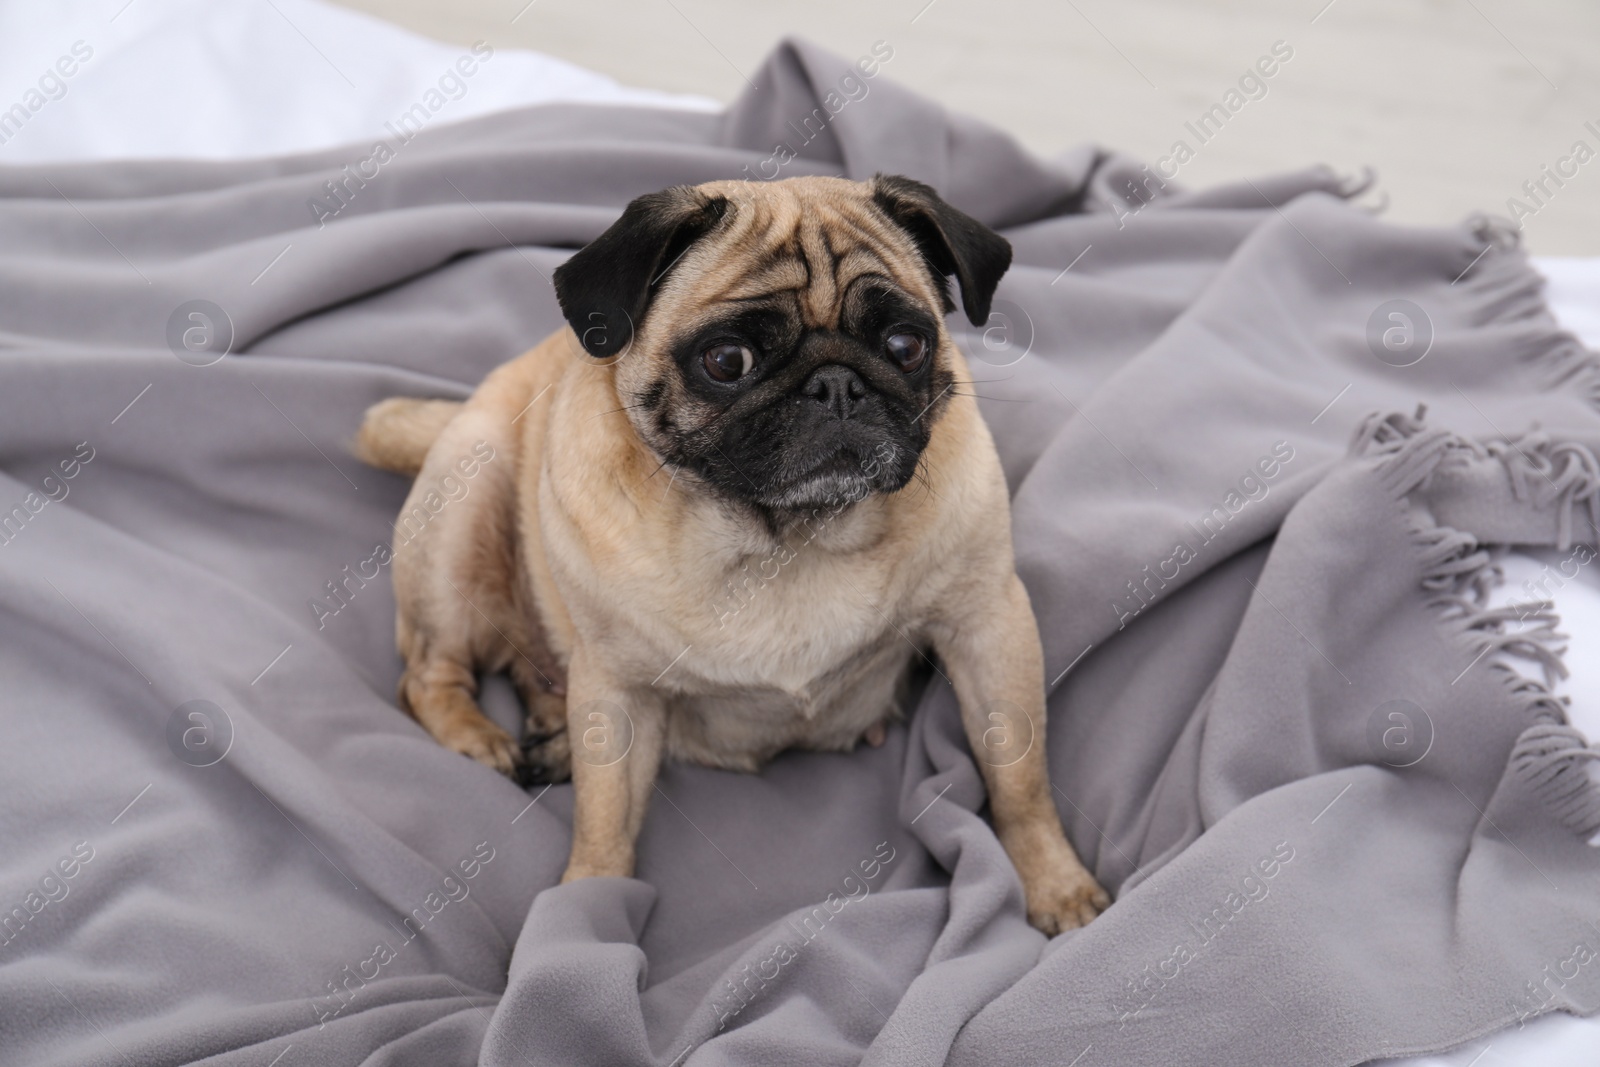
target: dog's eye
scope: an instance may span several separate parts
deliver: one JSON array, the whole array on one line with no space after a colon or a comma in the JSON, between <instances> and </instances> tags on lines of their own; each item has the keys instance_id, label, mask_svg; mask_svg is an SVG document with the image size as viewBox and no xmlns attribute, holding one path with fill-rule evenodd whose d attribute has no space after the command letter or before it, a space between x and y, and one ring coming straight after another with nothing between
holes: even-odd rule
<instances>
[{"instance_id":1,"label":"dog's eye","mask_svg":"<svg viewBox=\"0 0 1600 1067\"><path fill-rule=\"evenodd\" d=\"M732 382L749 373L753 366L754 359L753 354L748 347L732 343L720 343L708 348L703 355L703 361L707 374L718 382Z\"/></svg>"},{"instance_id":2,"label":"dog's eye","mask_svg":"<svg viewBox=\"0 0 1600 1067\"><path fill-rule=\"evenodd\" d=\"M922 365L926 357L927 343L920 335L901 332L890 335L885 342L885 350L892 361L905 373L912 373Z\"/></svg>"}]
</instances>

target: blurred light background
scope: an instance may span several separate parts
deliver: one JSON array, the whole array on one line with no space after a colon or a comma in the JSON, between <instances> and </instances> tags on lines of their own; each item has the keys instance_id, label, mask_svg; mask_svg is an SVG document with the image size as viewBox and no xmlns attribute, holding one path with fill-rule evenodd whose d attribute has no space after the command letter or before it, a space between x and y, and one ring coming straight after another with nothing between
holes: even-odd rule
<instances>
[{"instance_id":1,"label":"blurred light background","mask_svg":"<svg viewBox=\"0 0 1600 1067\"><path fill-rule=\"evenodd\" d=\"M1591 0L1272 0L819 0L342 0L345 4L445 42L535 48L635 85L733 100L774 42L792 32L852 58L882 40L895 50L885 74L958 110L982 116L1045 156L1088 140L1155 162L1183 140L1196 150L1175 181L1191 187L1324 161L1347 171L1375 167L1392 221L1445 225L1479 209L1510 217L1514 197L1532 210L1523 220L1526 246L1543 255L1600 255L1600 2ZM1203 145L1185 128L1237 86L1240 78L1280 40L1293 54L1219 132ZM1572 153L1580 140L1596 155L1581 165ZM1544 169L1568 171L1558 187Z\"/></svg>"}]
</instances>

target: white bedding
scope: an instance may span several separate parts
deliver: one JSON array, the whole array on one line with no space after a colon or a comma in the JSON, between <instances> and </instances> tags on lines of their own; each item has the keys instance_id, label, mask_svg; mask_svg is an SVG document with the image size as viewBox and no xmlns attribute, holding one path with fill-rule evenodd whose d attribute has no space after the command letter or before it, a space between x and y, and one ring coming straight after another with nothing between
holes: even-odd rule
<instances>
[{"instance_id":1,"label":"white bedding","mask_svg":"<svg viewBox=\"0 0 1600 1067\"><path fill-rule=\"evenodd\" d=\"M14 134L0 124L0 163L159 157L239 158L312 150L376 136L449 73L470 46L437 43L366 15L310 0L0 0L0 113L38 91L45 101ZM500 48L488 41L492 54L471 76L447 83L439 121L456 121L511 107L564 100L716 110L717 101L626 87L604 76L544 54ZM54 64L68 56L75 71L64 78Z\"/></svg>"},{"instance_id":2,"label":"white bedding","mask_svg":"<svg viewBox=\"0 0 1600 1067\"><path fill-rule=\"evenodd\" d=\"M436 86L470 48L429 41L388 23L313 0L71 0L0 0L0 114L19 102L31 109L21 124L0 122L0 164L166 157L235 158L310 150L373 137ZM614 103L715 110L717 101L634 88L541 53L494 47L469 78L447 83L441 121L455 121L510 107L557 101ZM1591 1067L1600 1059L1600 1020L1553 1015L1476 1042L1444 1056L1387 1063L1393 1067ZM1589 568L1554 594L1570 643L1565 660L1575 675L1557 689L1571 697L1572 720L1592 738L1600 735L1600 579ZM1551 282L1546 293L1558 317L1593 349L1600 349L1600 258L1536 260ZM1506 604L1523 597L1522 582L1538 575L1545 562L1513 554L1498 600Z\"/></svg>"}]
</instances>

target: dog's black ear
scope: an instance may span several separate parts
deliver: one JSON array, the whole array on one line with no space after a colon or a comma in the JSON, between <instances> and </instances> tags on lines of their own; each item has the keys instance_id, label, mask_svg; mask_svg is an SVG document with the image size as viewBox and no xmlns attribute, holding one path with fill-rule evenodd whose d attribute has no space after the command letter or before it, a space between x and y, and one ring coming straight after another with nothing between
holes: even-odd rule
<instances>
[{"instance_id":1,"label":"dog's black ear","mask_svg":"<svg viewBox=\"0 0 1600 1067\"><path fill-rule=\"evenodd\" d=\"M614 356L628 345L647 308L654 288L695 240L705 235L728 212L726 197L708 195L690 186L680 186L638 197L628 204L619 220L556 269L552 278L562 313L587 352L596 357Z\"/></svg>"},{"instance_id":2,"label":"dog's black ear","mask_svg":"<svg viewBox=\"0 0 1600 1067\"><path fill-rule=\"evenodd\" d=\"M1012 249L1007 240L983 224L948 204L928 185L902 176L877 174L873 180L873 201L914 239L944 295L945 311L955 309L948 296L947 277L954 273L960 284L963 310L974 325L987 323L995 289L1011 263Z\"/></svg>"}]
</instances>

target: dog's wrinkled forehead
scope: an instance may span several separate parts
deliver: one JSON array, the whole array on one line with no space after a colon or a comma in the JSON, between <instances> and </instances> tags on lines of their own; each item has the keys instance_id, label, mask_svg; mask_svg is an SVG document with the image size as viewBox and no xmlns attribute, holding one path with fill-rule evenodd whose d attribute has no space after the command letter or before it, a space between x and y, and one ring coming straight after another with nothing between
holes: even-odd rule
<instances>
[{"instance_id":1,"label":"dog's wrinkled forehead","mask_svg":"<svg viewBox=\"0 0 1600 1067\"><path fill-rule=\"evenodd\" d=\"M663 281L654 299L685 314L720 304L764 302L772 298L791 298L804 328L837 329L846 299L861 279L870 278L891 284L941 317L945 310L945 292L925 267L914 239L878 206L861 183L821 178L780 185L737 182L715 183L699 188L708 195L727 197L728 208L722 221L706 238L686 251L680 264Z\"/></svg>"},{"instance_id":2,"label":"dog's wrinkled forehead","mask_svg":"<svg viewBox=\"0 0 1600 1067\"><path fill-rule=\"evenodd\" d=\"M798 177L770 183L727 181L676 187L636 198L616 223L557 269L553 278L563 313L585 350L597 357L612 357L628 349L653 303L665 295L677 318L699 305L770 299L776 294L793 293L805 327L828 329L836 324L857 280L875 275L939 315L951 309L947 278L959 281L963 309L974 324L986 323L993 294L1012 257L1008 241L947 203L930 187L907 178L880 175L866 183L826 177Z\"/></svg>"}]
</instances>

